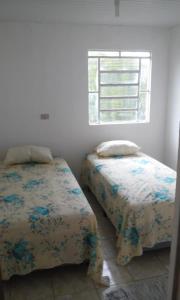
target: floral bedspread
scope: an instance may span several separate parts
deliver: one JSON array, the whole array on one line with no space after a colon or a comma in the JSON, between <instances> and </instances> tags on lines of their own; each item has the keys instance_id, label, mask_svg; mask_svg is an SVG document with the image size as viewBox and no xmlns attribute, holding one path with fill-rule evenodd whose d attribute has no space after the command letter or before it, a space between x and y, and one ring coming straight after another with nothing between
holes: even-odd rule
<instances>
[{"instance_id":1,"label":"floral bedspread","mask_svg":"<svg viewBox=\"0 0 180 300\"><path fill-rule=\"evenodd\" d=\"M90 188L103 208L116 229L118 239L117 240L118 253L117 262L124 265L130 261L132 257L141 255L143 251L143 247L153 247L155 244L166 241L171 241L172 233L172 224L174 209L175 194L176 172L152 158L142 153L135 156L120 156L105 158L101 158L94 154L90 154L84 162L82 169L82 182Z\"/></svg>"},{"instance_id":2,"label":"floral bedspread","mask_svg":"<svg viewBox=\"0 0 180 300\"><path fill-rule=\"evenodd\" d=\"M83 193L66 162L62 159L55 159L52 164L28 164L6 167L0 164L0 274L2 279L8 279L15 274L25 274L37 269L50 268L64 264L77 264L81 263L85 260L89 260L89 265L88 274L97 282L101 281L102 263L102 256L97 229L96 218Z\"/></svg>"}]
</instances>

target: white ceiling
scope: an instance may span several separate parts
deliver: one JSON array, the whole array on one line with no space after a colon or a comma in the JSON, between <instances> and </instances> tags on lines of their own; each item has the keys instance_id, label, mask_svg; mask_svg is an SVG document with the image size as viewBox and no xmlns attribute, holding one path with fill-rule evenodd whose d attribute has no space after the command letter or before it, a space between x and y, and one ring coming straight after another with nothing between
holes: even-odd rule
<instances>
[{"instance_id":1,"label":"white ceiling","mask_svg":"<svg viewBox=\"0 0 180 300\"><path fill-rule=\"evenodd\" d=\"M147 25L172 27L180 24L180 0L120 0L120 16L115 18L114 0L0 0L0 21L23 21L46 22L60 22L84 24L100 24L123 25Z\"/></svg>"}]
</instances>

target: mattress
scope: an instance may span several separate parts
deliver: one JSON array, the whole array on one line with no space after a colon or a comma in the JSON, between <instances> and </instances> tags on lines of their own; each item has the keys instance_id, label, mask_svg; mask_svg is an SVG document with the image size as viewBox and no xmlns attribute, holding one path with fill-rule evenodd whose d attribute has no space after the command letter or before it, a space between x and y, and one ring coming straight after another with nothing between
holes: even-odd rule
<instances>
[{"instance_id":1,"label":"mattress","mask_svg":"<svg viewBox=\"0 0 180 300\"><path fill-rule=\"evenodd\" d=\"M163 242L167 242L171 241L172 235L172 223L174 211L176 172L154 159L142 153L132 156L120 156L104 158L100 158L95 154L89 154L83 164L82 169L82 178L83 184L88 186L93 193L111 221L115 228L117 233L117 243L118 251L117 262L122 265L127 264L133 257L142 255L144 247L152 247L156 244Z\"/></svg>"},{"instance_id":2,"label":"mattress","mask_svg":"<svg viewBox=\"0 0 180 300\"><path fill-rule=\"evenodd\" d=\"M89 262L88 274L97 282L101 281L102 263L102 256L97 228L96 218L83 193L66 162L62 159L56 159L50 164L37 164L33 163L6 167L0 164L0 270L2 279L8 279L15 274L26 274L36 269L50 268L64 264L79 264L86 260L90 261Z\"/></svg>"}]
</instances>

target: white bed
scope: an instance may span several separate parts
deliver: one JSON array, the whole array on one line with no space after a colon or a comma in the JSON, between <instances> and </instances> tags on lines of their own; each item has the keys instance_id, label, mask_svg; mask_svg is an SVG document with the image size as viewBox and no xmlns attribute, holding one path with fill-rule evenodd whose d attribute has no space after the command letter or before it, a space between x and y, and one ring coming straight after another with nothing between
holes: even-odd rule
<instances>
[{"instance_id":1,"label":"white bed","mask_svg":"<svg viewBox=\"0 0 180 300\"><path fill-rule=\"evenodd\" d=\"M89 204L66 162L62 159L55 159L51 164L39 164L31 163L6 167L0 163L0 271L1 279L8 279L15 274L26 274L34 270L39 269L51 268L65 264L79 264L86 260L89 260L89 265L88 274L97 282L102 283L101 279L102 265L102 254L98 234L96 218Z\"/></svg>"},{"instance_id":2,"label":"white bed","mask_svg":"<svg viewBox=\"0 0 180 300\"><path fill-rule=\"evenodd\" d=\"M134 256L138 256L142 254L145 247L149 248L159 243L166 242L170 242L172 237L172 223L174 211L175 188L176 180L176 172L154 159L142 153L130 156L121 156L101 158L94 153L88 155L82 167L82 178L83 184L87 185L95 196L116 229L117 235L117 241L118 253L117 262L123 265L129 262Z\"/></svg>"}]
</instances>

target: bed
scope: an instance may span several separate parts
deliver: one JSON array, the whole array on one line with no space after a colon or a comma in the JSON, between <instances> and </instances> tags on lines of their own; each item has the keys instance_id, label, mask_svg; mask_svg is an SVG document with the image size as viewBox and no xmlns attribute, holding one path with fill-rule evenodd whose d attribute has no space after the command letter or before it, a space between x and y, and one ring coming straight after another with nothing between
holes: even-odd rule
<instances>
[{"instance_id":1,"label":"bed","mask_svg":"<svg viewBox=\"0 0 180 300\"><path fill-rule=\"evenodd\" d=\"M102 271L102 256L97 228L96 218L83 193L66 162L62 159L56 158L49 164L39 164L31 163L5 167L1 162L0 167L0 269L1 279L6 280L15 274L23 275L37 269L41 269L50 268L64 264L79 264L87 260L89 261L88 273L97 283L102 283L101 273Z\"/></svg>"},{"instance_id":2,"label":"bed","mask_svg":"<svg viewBox=\"0 0 180 300\"><path fill-rule=\"evenodd\" d=\"M103 158L94 153L88 155L83 164L82 169L82 181L85 186L88 186L104 210L107 216L115 227L117 235L117 243L118 251L117 262L122 265L127 264L133 257L142 255L144 248L149 248L153 247L157 244L165 242L170 242L172 237L172 224L174 209L175 194L176 172L154 159L142 153L129 156L119 156Z\"/></svg>"}]
</instances>

